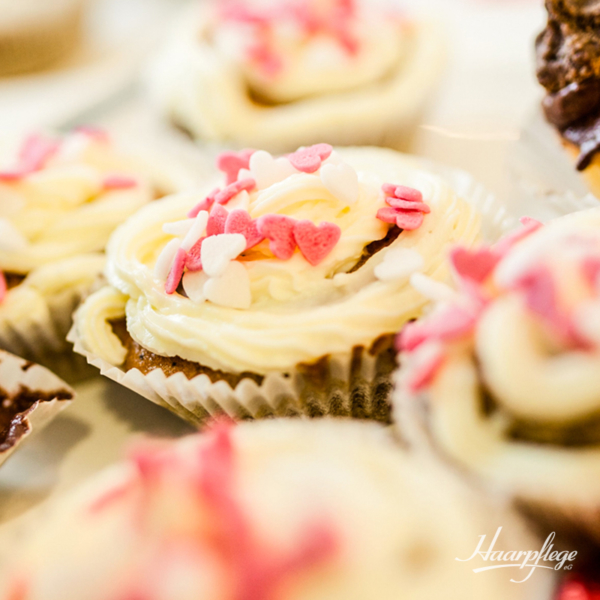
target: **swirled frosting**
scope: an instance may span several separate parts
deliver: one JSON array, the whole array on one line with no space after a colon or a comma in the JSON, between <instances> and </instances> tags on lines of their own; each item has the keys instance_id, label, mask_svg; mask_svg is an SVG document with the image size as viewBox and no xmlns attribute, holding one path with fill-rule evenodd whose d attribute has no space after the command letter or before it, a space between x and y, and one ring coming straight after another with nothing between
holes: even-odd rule
<instances>
[{"instance_id":1,"label":"swirled frosting","mask_svg":"<svg viewBox=\"0 0 600 600\"><path fill-rule=\"evenodd\" d=\"M392 7L359 0L308 0L267 3L248 0L229 0L195 6L182 17L170 40L157 58L149 77L151 91L163 110L195 136L273 149L290 149L289 145L312 143L322 138L342 144L343 133L356 128L378 130L397 123L429 90L441 63L440 39L437 33L408 22Z\"/></svg>"},{"instance_id":2,"label":"swirled frosting","mask_svg":"<svg viewBox=\"0 0 600 600\"><path fill-rule=\"evenodd\" d=\"M76 131L61 140L34 135L25 141L18 156L6 158L0 168L0 270L25 275L40 266L73 256L102 250L115 227L143 205L154 199L156 192L144 166L134 159L119 152L104 132L88 128Z\"/></svg>"},{"instance_id":3,"label":"swirled frosting","mask_svg":"<svg viewBox=\"0 0 600 600\"><path fill-rule=\"evenodd\" d=\"M76 324L84 346L118 366L124 358L102 315L105 307L109 307L113 319L120 301L130 335L143 347L161 356L177 356L219 370L265 374L290 370L300 363L310 363L326 355L349 355L354 346L369 347L379 336L397 331L408 320L419 315L426 301L410 285L409 278L416 270L441 281L449 275L443 256L448 245L460 241L470 245L478 238L480 216L439 178L422 170L417 161L392 151L372 148L334 151L312 174L291 167L294 157L276 159L263 152L253 155L247 168L235 173L238 181L247 181L249 175L256 177L256 187L239 193L225 204L229 214L246 211L267 238L246 251L241 234L220 234L200 241L203 272L185 272L179 291L175 291L182 271L178 248L185 244L192 219L184 219L204 194L186 194L168 198L146 206L117 230L108 244L107 278L116 292L90 296L77 315ZM299 238L290 257L282 258L264 220L274 216L301 225L314 233L308 248ZM372 242L384 239L392 230L389 211L406 230L388 239L388 246L365 260L364 251ZM411 190L424 199L420 204L387 197L385 190L401 184L422 190ZM338 240L329 239L325 254L319 245L320 262L308 262L325 225L340 235ZM208 252L222 240L225 245L217 259ZM416 217L418 223L403 222L407 212ZM209 216L196 208L195 222ZM225 209L215 201L210 215ZM171 275L179 268L179 275L170 289ZM216 197L212 192L200 205ZM230 254L241 236L242 244ZM407 210L390 206L410 205ZM172 233L182 227L179 238ZM195 257L193 248L187 256Z\"/></svg>"},{"instance_id":4,"label":"swirled frosting","mask_svg":"<svg viewBox=\"0 0 600 600\"><path fill-rule=\"evenodd\" d=\"M399 396L428 398L429 424L438 444L451 456L523 495L539 497L541 502L559 502L575 492L580 503L600 496L600 484L586 480L591 470L596 474L600 464L598 416L600 405L600 210L594 208L558 219L544 226L528 219L524 228L493 247L468 251L457 248L451 255L459 290L422 321L406 327L400 338L403 365L399 378Z\"/></svg>"},{"instance_id":5,"label":"swirled frosting","mask_svg":"<svg viewBox=\"0 0 600 600\"><path fill-rule=\"evenodd\" d=\"M52 508L27 542L14 549L0 583L1 600L111 600L118 598L169 600L268 600L275 597L281 600L396 600L400 597L422 600L443 597L452 600L479 597L507 600L548 597L552 577L543 570L521 585L512 584L505 568L474 576L472 569L486 564L479 556L471 562L456 562L471 555L480 535L492 537L500 521L504 526L495 550L538 547L510 512L495 509L432 462L401 452L382 428L369 424L352 422L280 420L240 425L230 430L222 425L174 444L138 447L128 461L110 469Z\"/></svg>"}]
</instances>

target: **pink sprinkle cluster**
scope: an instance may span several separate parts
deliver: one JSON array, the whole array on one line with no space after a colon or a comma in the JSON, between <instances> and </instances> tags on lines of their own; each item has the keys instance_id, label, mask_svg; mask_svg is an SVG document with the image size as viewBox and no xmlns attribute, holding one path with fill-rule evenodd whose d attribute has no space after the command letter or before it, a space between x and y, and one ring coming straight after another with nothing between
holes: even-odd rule
<instances>
[{"instance_id":1,"label":"pink sprinkle cluster","mask_svg":"<svg viewBox=\"0 0 600 600\"><path fill-rule=\"evenodd\" d=\"M490 279L497 265L515 244L542 227L542 223L525 217L522 221L524 226L516 232L504 238L494 246L471 249L459 247L453 249L449 256L459 290L462 294L460 303L453 303L427 318L407 324L397 338L397 350L425 357L418 360L407 376L406 386L410 392L417 393L431 384L445 360L445 345L464 340L473 335L479 319L493 298L494 290L490 288ZM580 344L581 340L575 337L573 327L564 321L564 315L558 310L552 283L543 273L533 272L517 283L515 289L524 293L530 310L553 324L558 332L567 336L570 341Z\"/></svg>"},{"instance_id":2,"label":"pink sprinkle cluster","mask_svg":"<svg viewBox=\"0 0 600 600\"><path fill-rule=\"evenodd\" d=\"M357 16L355 0L333 0L328 8L307 0L294 1L290 0L276 3L263 7L253 7L241 0L226 0L221 3L220 15L223 20L246 24L252 27L254 40L248 49L248 59L258 66L267 76L276 77L285 66L284 58L278 54L273 43L274 33L282 23L291 22L302 31L303 36L307 39L320 35L326 35L335 39L344 50L353 57L360 51L359 43L352 30Z\"/></svg>"},{"instance_id":3,"label":"pink sprinkle cluster","mask_svg":"<svg viewBox=\"0 0 600 600\"><path fill-rule=\"evenodd\" d=\"M186 491L197 504L199 513L207 513L206 527L176 534L165 539L158 558L165 559L167 554L178 547L195 561L201 561L207 551L217 558L223 567L227 582L232 588L231 597L235 600L273 600L279 590L289 578L316 567L333 558L339 548L339 540L330 523L321 518L307 524L295 548L280 553L266 546L256 533L237 491L237 464L235 448L231 435L234 425L224 419L215 422L197 446L195 460L183 462L179 456L167 446L146 444L131 454L138 476L101 496L91 508L90 514L95 515L114 506L127 497L135 504L134 525L142 532L152 518L151 513L153 498L164 489L167 479L173 474L186 485ZM129 587L124 598L146 600L152 596L144 582L160 576L160 571L167 568L168 560L151 560L152 569L158 569L159 573L145 573L149 565L142 566L145 577L134 577L134 588Z\"/></svg>"},{"instance_id":4,"label":"pink sprinkle cluster","mask_svg":"<svg viewBox=\"0 0 600 600\"><path fill-rule=\"evenodd\" d=\"M385 195L385 201L388 207L379 209L377 213L377 218L384 222L394 224L404 230L410 231L418 229L423 223L424 219L424 215L430 213L431 209L427 204L423 202L423 197L421 192L415 189L408 187L389 184L383 184L382 189Z\"/></svg>"}]
</instances>

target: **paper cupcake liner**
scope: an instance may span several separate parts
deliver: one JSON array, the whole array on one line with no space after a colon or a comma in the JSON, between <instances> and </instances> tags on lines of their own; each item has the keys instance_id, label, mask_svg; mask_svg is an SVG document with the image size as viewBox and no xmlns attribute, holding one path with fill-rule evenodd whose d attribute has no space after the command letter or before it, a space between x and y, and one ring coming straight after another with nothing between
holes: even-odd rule
<instances>
[{"instance_id":1,"label":"paper cupcake liner","mask_svg":"<svg viewBox=\"0 0 600 600\"><path fill-rule=\"evenodd\" d=\"M7 460L23 441L49 423L56 415L70 404L75 394L69 386L46 368L0 350L0 389L3 399L0 412L9 411L12 401L19 400L19 396L27 395L20 409L9 421L10 412L1 420L9 422L8 426L0 432L0 466Z\"/></svg>"}]
</instances>

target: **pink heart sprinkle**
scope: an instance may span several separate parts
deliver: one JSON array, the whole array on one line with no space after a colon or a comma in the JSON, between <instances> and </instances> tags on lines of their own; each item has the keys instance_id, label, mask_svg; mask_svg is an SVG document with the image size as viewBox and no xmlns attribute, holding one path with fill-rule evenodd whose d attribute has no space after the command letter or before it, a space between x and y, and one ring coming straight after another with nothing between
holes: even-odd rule
<instances>
[{"instance_id":1,"label":"pink heart sprinkle","mask_svg":"<svg viewBox=\"0 0 600 600\"><path fill-rule=\"evenodd\" d=\"M0 304L5 300L7 292L7 284L6 279L4 274L1 270L0 273Z\"/></svg>"},{"instance_id":2,"label":"pink heart sprinkle","mask_svg":"<svg viewBox=\"0 0 600 600\"><path fill-rule=\"evenodd\" d=\"M110 175L106 177L103 181L102 186L104 190L112 190L129 189L137 186L138 182L135 178L116 174L118 175Z\"/></svg>"},{"instance_id":3,"label":"pink heart sprinkle","mask_svg":"<svg viewBox=\"0 0 600 600\"><path fill-rule=\"evenodd\" d=\"M397 209L411 211L418 211L427 214L429 214L431 211L430 207L426 204L421 202L411 201L396 198L388 197L386 199L386 203L390 206Z\"/></svg>"},{"instance_id":4,"label":"pink heart sprinkle","mask_svg":"<svg viewBox=\"0 0 600 600\"><path fill-rule=\"evenodd\" d=\"M168 294L173 294L177 289L182 278L186 261L186 257L187 253L182 249L180 248L177 253L174 260L165 285L165 292Z\"/></svg>"},{"instance_id":5,"label":"pink heart sprinkle","mask_svg":"<svg viewBox=\"0 0 600 600\"><path fill-rule=\"evenodd\" d=\"M244 149L243 151L237 152L230 151L219 154L217 158L217 168L226 174L226 185L229 185L237 181L240 170L249 168L250 159L255 150L251 149Z\"/></svg>"},{"instance_id":6,"label":"pink heart sprinkle","mask_svg":"<svg viewBox=\"0 0 600 600\"><path fill-rule=\"evenodd\" d=\"M395 224L398 213L397 209L391 208L385 207L387 208L382 208L378 210L376 217L380 220L387 223L391 223Z\"/></svg>"},{"instance_id":7,"label":"pink heart sprinkle","mask_svg":"<svg viewBox=\"0 0 600 600\"><path fill-rule=\"evenodd\" d=\"M290 162L298 171L306 173L315 173L321 166L322 162L330 156L333 150L332 146L328 144L319 144L299 150L287 156Z\"/></svg>"},{"instance_id":8,"label":"pink heart sprinkle","mask_svg":"<svg viewBox=\"0 0 600 600\"><path fill-rule=\"evenodd\" d=\"M225 224L229 213L221 204L214 204L209 216L206 228L206 233L207 237L221 234L225 232Z\"/></svg>"},{"instance_id":9,"label":"pink heart sprinkle","mask_svg":"<svg viewBox=\"0 0 600 600\"><path fill-rule=\"evenodd\" d=\"M269 247L272 253L280 260L287 260L291 258L294 253L296 246L294 235L295 220L285 215L269 214L261 217L257 220L258 232L270 241Z\"/></svg>"},{"instance_id":10,"label":"pink heart sprinkle","mask_svg":"<svg viewBox=\"0 0 600 600\"><path fill-rule=\"evenodd\" d=\"M265 238L258 230L257 221L252 219L250 215L246 210L238 209L229 213L225 225L225 233L240 233L244 235L247 241L246 250L251 248L262 242Z\"/></svg>"},{"instance_id":11,"label":"pink heart sprinkle","mask_svg":"<svg viewBox=\"0 0 600 600\"><path fill-rule=\"evenodd\" d=\"M220 192L220 188L215 188L205 199L200 202L190 210L187 214L188 218L195 218L202 211L209 211L214 204L216 195Z\"/></svg>"},{"instance_id":12,"label":"pink heart sprinkle","mask_svg":"<svg viewBox=\"0 0 600 600\"><path fill-rule=\"evenodd\" d=\"M308 220L303 220L295 223L294 230L294 238L303 256L311 265L315 266L321 263L327 256L335 246L339 240L341 235L341 229L335 224L327 222L322 222L318 227Z\"/></svg>"},{"instance_id":13,"label":"pink heart sprinkle","mask_svg":"<svg viewBox=\"0 0 600 600\"><path fill-rule=\"evenodd\" d=\"M422 194L419 190L405 186L386 183L382 187L384 194L389 197L395 198L409 202L423 202L423 198Z\"/></svg>"},{"instance_id":14,"label":"pink heart sprinkle","mask_svg":"<svg viewBox=\"0 0 600 600\"><path fill-rule=\"evenodd\" d=\"M396 217L396 225L403 230L410 231L418 229L423 223L424 219L423 213L419 212L399 212Z\"/></svg>"},{"instance_id":15,"label":"pink heart sprinkle","mask_svg":"<svg viewBox=\"0 0 600 600\"><path fill-rule=\"evenodd\" d=\"M458 247L451 250L450 255L450 260L455 270L459 277L472 280L478 283L483 283L491 274L501 258L496 252L489 248L485 247L473 250L461 247Z\"/></svg>"},{"instance_id":16,"label":"pink heart sprinkle","mask_svg":"<svg viewBox=\"0 0 600 600\"><path fill-rule=\"evenodd\" d=\"M207 236L204 236L199 239L192 247L187 254L185 266L188 270L194 272L202 270L201 253L202 244Z\"/></svg>"},{"instance_id":17,"label":"pink heart sprinkle","mask_svg":"<svg viewBox=\"0 0 600 600\"><path fill-rule=\"evenodd\" d=\"M242 191L247 191L249 192L256 187L256 181L250 177L230 184L224 189L216 194L215 198L215 202L219 204L225 204Z\"/></svg>"},{"instance_id":18,"label":"pink heart sprinkle","mask_svg":"<svg viewBox=\"0 0 600 600\"><path fill-rule=\"evenodd\" d=\"M503 257L513 246L533 233L543 227L543 223L529 217L522 217L520 220L523 226L520 230L514 232L506 236L494 245L494 250Z\"/></svg>"},{"instance_id":19,"label":"pink heart sprinkle","mask_svg":"<svg viewBox=\"0 0 600 600\"><path fill-rule=\"evenodd\" d=\"M406 382L406 386L409 392L413 393L417 393L430 386L445 361L445 357L440 348L440 350L432 354L425 360L414 366Z\"/></svg>"},{"instance_id":20,"label":"pink heart sprinkle","mask_svg":"<svg viewBox=\"0 0 600 600\"><path fill-rule=\"evenodd\" d=\"M477 321L477 312L456 306L447 309L424 320L408 323L400 333L397 340L397 351L412 351L418 347L424 342L431 340L444 341L453 341L469 334L473 331Z\"/></svg>"}]
</instances>

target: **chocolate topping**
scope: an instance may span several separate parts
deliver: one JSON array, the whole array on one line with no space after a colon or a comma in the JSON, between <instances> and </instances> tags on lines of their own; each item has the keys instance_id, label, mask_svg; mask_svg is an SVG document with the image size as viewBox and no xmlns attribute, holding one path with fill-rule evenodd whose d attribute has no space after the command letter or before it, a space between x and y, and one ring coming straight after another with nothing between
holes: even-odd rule
<instances>
[{"instance_id":1,"label":"chocolate topping","mask_svg":"<svg viewBox=\"0 0 600 600\"><path fill-rule=\"evenodd\" d=\"M565 139L579 146L581 151L576 165L579 170L586 168L600 148L598 140L598 118L600 114L600 0L546 0L549 17L547 27L538 37L536 43L537 71L538 80L549 92L543 102L543 109L548 121L557 127Z\"/></svg>"}]
</instances>

